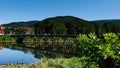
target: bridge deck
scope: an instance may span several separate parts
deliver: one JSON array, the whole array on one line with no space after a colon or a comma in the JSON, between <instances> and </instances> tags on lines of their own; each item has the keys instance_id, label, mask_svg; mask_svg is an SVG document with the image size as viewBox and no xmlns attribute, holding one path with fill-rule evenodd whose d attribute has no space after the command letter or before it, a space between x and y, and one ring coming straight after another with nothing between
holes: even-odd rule
<instances>
[{"instance_id":1,"label":"bridge deck","mask_svg":"<svg viewBox=\"0 0 120 68\"><path fill-rule=\"evenodd\" d=\"M76 37L78 35L76 34L9 34L9 36L36 36L49 37Z\"/></svg>"}]
</instances>

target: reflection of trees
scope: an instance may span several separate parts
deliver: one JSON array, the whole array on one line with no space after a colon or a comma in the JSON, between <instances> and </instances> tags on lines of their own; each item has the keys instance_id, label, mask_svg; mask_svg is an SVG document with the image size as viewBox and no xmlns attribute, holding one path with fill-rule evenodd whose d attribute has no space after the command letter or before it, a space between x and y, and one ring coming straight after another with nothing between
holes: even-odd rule
<instances>
[{"instance_id":1,"label":"reflection of trees","mask_svg":"<svg viewBox=\"0 0 120 68\"><path fill-rule=\"evenodd\" d=\"M46 58L69 57L72 55L63 52L65 52L55 51L54 50L52 51L52 47L51 44L46 43L45 45L47 44L49 46L44 49L48 49L48 51L45 50L42 50L40 48L34 49L34 48L26 48L26 47L22 47L23 46L15 45L15 44L8 47L9 48L13 50L19 50L19 51L23 51L24 53L27 53L29 52L35 55L34 55L37 58L41 59L41 58L46 57ZM59 45L54 45L54 46L58 46L57 48L59 48ZM19 44L22 45L22 44ZM51 47L51 48L50 47ZM60 50L60 49L59 49Z\"/></svg>"},{"instance_id":2,"label":"reflection of trees","mask_svg":"<svg viewBox=\"0 0 120 68\"><path fill-rule=\"evenodd\" d=\"M15 42L6 42L8 43L4 42L0 42L0 44L1 46L9 48L10 46L16 44Z\"/></svg>"},{"instance_id":3,"label":"reflection of trees","mask_svg":"<svg viewBox=\"0 0 120 68\"><path fill-rule=\"evenodd\" d=\"M77 47L70 44L65 43L63 44L64 43L54 42L40 42L42 43L38 42L40 43L33 42L35 43L30 42L32 43L17 44L13 43L15 44L2 43L1 45L3 45L5 47L9 48L13 50L19 50L25 52L23 53L28 53L29 52L33 54L34 54L35 57L40 59L41 58L45 57L48 58L64 57L70 57L75 55L72 55L77 53L76 49L77 51Z\"/></svg>"},{"instance_id":4,"label":"reflection of trees","mask_svg":"<svg viewBox=\"0 0 120 68\"><path fill-rule=\"evenodd\" d=\"M53 58L64 57L68 58L71 57L75 56L67 53L63 53L51 51L46 51L40 50L36 50L35 53L35 57L40 59L41 58L45 58L43 57L48 58Z\"/></svg>"},{"instance_id":5,"label":"reflection of trees","mask_svg":"<svg viewBox=\"0 0 120 68\"><path fill-rule=\"evenodd\" d=\"M43 42L35 43L37 42L31 43L33 42L29 43L24 43L24 46L27 47L35 48L49 51L63 52L70 53L77 53L76 49L77 51L77 47L74 45L66 42L63 44L64 43L54 42Z\"/></svg>"},{"instance_id":6,"label":"reflection of trees","mask_svg":"<svg viewBox=\"0 0 120 68\"><path fill-rule=\"evenodd\" d=\"M54 51L61 52L71 53L75 53L77 51L75 51L77 47L73 46L75 45L71 45L65 44L67 45L63 44L60 44L56 42L57 43L45 44L39 45L39 48L50 51Z\"/></svg>"},{"instance_id":7,"label":"reflection of trees","mask_svg":"<svg viewBox=\"0 0 120 68\"><path fill-rule=\"evenodd\" d=\"M28 47L36 47L37 46L35 42L27 42L22 44L25 46Z\"/></svg>"}]
</instances>

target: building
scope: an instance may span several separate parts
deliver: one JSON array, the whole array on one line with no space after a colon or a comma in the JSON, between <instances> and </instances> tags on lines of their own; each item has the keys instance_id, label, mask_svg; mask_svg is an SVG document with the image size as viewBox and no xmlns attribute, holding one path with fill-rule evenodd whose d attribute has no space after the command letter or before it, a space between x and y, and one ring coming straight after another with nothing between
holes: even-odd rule
<instances>
[{"instance_id":1,"label":"building","mask_svg":"<svg viewBox=\"0 0 120 68\"><path fill-rule=\"evenodd\" d=\"M5 33L3 29L4 29L0 24L0 35L4 35L4 33Z\"/></svg>"}]
</instances>

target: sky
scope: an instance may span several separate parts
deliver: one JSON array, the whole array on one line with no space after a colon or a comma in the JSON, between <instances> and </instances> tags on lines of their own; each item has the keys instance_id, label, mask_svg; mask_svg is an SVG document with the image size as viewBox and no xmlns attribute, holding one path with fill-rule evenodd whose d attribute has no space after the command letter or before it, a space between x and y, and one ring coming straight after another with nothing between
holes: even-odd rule
<instances>
[{"instance_id":1,"label":"sky","mask_svg":"<svg viewBox=\"0 0 120 68\"><path fill-rule=\"evenodd\" d=\"M72 16L81 18L85 20L91 21L96 20L115 19L120 19L120 0L0 0L0 24L3 24L13 22L25 21L38 20L42 20L46 18L60 16Z\"/></svg>"}]
</instances>

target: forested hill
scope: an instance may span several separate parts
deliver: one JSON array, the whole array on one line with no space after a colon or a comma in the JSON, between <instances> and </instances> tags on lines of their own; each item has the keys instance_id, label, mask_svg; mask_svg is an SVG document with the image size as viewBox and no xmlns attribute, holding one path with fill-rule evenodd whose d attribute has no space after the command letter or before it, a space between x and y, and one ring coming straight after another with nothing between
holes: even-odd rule
<instances>
[{"instance_id":1,"label":"forested hill","mask_svg":"<svg viewBox=\"0 0 120 68\"><path fill-rule=\"evenodd\" d=\"M35 32L39 34L40 33L52 33L57 34L61 33L62 34L66 33L71 34L77 34L82 33L86 34L89 33L94 32L98 34L112 32L116 33L120 32L120 23L119 25L120 21L119 23L120 20L110 20L94 21L87 21L76 17L70 16L57 16L59 17L48 18L37 23L36 22L35 28Z\"/></svg>"},{"instance_id":2,"label":"forested hill","mask_svg":"<svg viewBox=\"0 0 120 68\"><path fill-rule=\"evenodd\" d=\"M10 27L34 27L35 23L40 22L38 21L30 21L26 22L12 22L8 24L4 24L1 26Z\"/></svg>"},{"instance_id":3,"label":"forested hill","mask_svg":"<svg viewBox=\"0 0 120 68\"><path fill-rule=\"evenodd\" d=\"M71 16L56 16L58 17L53 17L47 18L41 21L42 22L47 22L45 21L51 22L62 23L66 24L64 23L73 22L84 22L85 20L75 17ZM13 22L6 24L2 24L3 26L8 27L22 27L20 26L29 27L34 27L35 23L40 22L40 20L36 21L32 21L24 22ZM88 22L87 20L86 22Z\"/></svg>"},{"instance_id":4,"label":"forested hill","mask_svg":"<svg viewBox=\"0 0 120 68\"><path fill-rule=\"evenodd\" d=\"M73 22L73 21L80 21L81 20L81 21L85 21L86 20L80 19L81 18L73 17L73 16L57 16L58 17L48 18L41 21L58 22L58 23L67 23L68 21L72 21ZM28 22L12 22L7 24L2 24L3 26L5 26L5 27L21 27L22 25L23 27L34 27L35 23L40 22L40 21L28 21ZM120 24L120 19L109 19L109 20L95 20L95 21L89 21L89 22L92 22L92 23L117 23L117 24ZM87 22L88 22L88 21Z\"/></svg>"},{"instance_id":5,"label":"forested hill","mask_svg":"<svg viewBox=\"0 0 120 68\"><path fill-rule=\"evenodd\" d=\"M59 17L48 18L37 23L36 23L35 27L36 31L36 33L51 33L58 34L62 34L66 33L71 34L86 33L94 32L94 28L95 30L93 23L91 23L87 21L76 17L70 16L57 16Z\"/></svg>"},{"instance_id":6,"label":"forested hill","mask_svg":"<svg viewBox=\"0 0 120 68\"><path fill-rule=\"evenodd\" d=\"M120 24L120 19L111 19L107 20L100 20L92 21L90 22L99 23L116 23Z\"/></svg>"},{"instance_id":7,"label":"forested hill","mask_svg":"<svg viewBox=\"0 0 120 68\"><path fill-rule=\"evenodd\" d=\"M61 23L65 24L69 22L75 22L73 23L78 22L89 22L87 21L86 20L75 17L71 16L56 16L58 17L53 17L42 20L42 22L46 22L57 23Z\"/></svg>"},{"instance_id":8,"label":"forested hill","mask_svg":"<svg viewBox=\"0 0 120 68\"><path fill-rule=\"evenodd\" d=\"M3 24L3 26L8 27L33 27L35 28L35 32L38 33L48 33L61 34L59 33L64 34L66 33L71 34L86 33L96 32L97 33L105 33L112 32L116 33L120 32L120 21L119 19L113 20L115 19L111 20L103 20L93 21L89 21L75 17L71 16L59 16L55 17L47 18L45 19L40 21L36 21L20 22L14 22L7 24Z\"/></svg>"}]
</instances>

